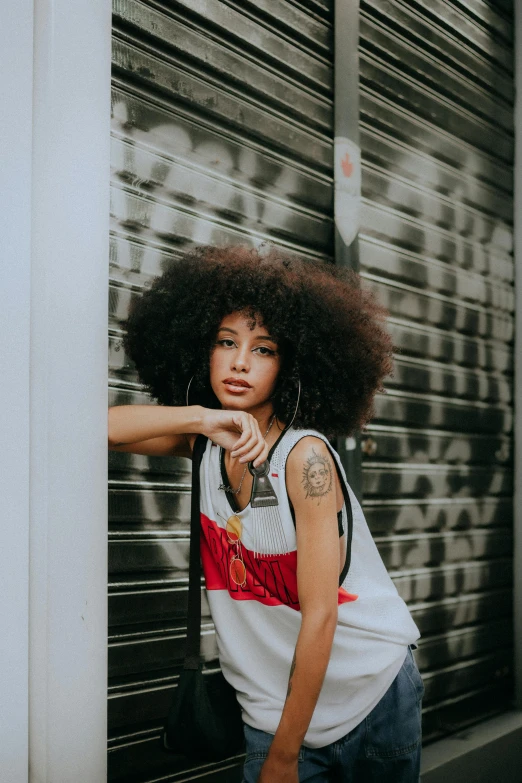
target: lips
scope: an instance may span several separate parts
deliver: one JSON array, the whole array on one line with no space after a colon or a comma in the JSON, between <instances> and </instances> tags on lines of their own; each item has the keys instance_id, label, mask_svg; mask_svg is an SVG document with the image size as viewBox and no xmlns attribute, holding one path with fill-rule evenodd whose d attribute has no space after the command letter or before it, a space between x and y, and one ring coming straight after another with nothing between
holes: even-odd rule
<instances>
[{"instance_id":1,"label":"lips","mask_svg":"<svg viewBox=\"0 0 522 783\"><path fill-rule=\"evenodd\" d=\"M251 388L251 385L243 379L229 378L222 381L225 385L236 389Z\"/></svg>"}]
</instances>

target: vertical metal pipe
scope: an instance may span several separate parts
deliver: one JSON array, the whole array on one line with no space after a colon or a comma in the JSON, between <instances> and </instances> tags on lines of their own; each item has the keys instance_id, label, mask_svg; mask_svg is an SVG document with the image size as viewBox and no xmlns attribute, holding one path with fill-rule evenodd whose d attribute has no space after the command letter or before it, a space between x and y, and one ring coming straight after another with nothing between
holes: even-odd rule
<instances>
[{"instance_id":1,"label":"vertical metal pipe","mask_svg":"<svg viewBox=\"0 0 522 783\"><path fill-rule=\"evenodd\" d=\"M358 238L361 184L361 160L359 138L359 0L335 0L334 35L334 205L335 231L335 263L359 271ZM362 474L360 433L352 438L338 438L337 447L351 486L360 501L362 496Z\"/></svg>"},{"instance_id":2,"label":"vertical metal pipe","mask_svg":"<svg viewBox=\"0 0 522 783\"><path fill-rule=\"evenodd\" d=\"M515 110L515 156L514 179L514 248L515 270L515 358L514 421L514 638L515 706L522 710L522 319L521 315L522 311L522 50L522 0L515 0L515 85L516 89Z\"/></svg>"},{"instance_id":3,"label":"vertical metal pipe","mask_svg":"<svg viewBox=\"0 0 522 783\"><path fill-rule=\"evenodd\" d=\"M102 783L106 780L107 640L107 335L110 150L110 73L111 9L110 0L71 3L67 0L34 0L34 85L33 118L30 372L30 548L29 617L29 781L33 783Z\"/></svg>"}]
</instances>

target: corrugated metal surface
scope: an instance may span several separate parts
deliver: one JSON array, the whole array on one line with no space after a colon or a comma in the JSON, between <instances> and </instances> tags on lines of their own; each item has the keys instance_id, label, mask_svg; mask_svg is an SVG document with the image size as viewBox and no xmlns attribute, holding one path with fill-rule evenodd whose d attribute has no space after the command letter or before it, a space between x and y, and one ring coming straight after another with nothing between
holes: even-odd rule
<instances>
[{"instance_id":1,"label":"corrugated metal surface","mask_svg":"<svg viewBox=\"0 0 522 783\"><path fill-rule=\"evenodd\" d=\"M424 737L432 739L507 706L511 695L512 351L513 306L512 215L512 77L511 2L436 0L409 2L370 0L361 6L361 143L363 155L363 201L360 252L362 274L391 312L391 326L398 348L396 372L377 402L377 417L367 432L377 449L364 461L364 509L383 557L424 636L417 657L425 679ZM238 3L207 0L168 3L114 0L113 153L110 326L110 405L146 401L120 348L121 324L130 302L178 251L194 243L259 242L268 239L312 257L333 260L331 2L262 0ZM170 700L182 656L186 599L190 478L188 462L110 453L110 610L109 777L110 781L199 780L231 782L238 779L239 761L187 771L180 761L163 755L158 746L159 729ZM205 604L205 655L211 668L216 658L212 627Z\"/></svg>"},{"instance_id":2,"label":"corrugated metal surface","mask_svg":"<svg viewBox=\"0 0 522 783\"><path fill-rule=\"evenodd\" d=\"M387 384L388 394L378 396L377 417L367 430L376 451L365 456L363 489L367 518L384 558L424 637L416 654L425 681L424 734L427 741L508 706L512 691L512 400L513 268L512 245L513 83L512 3L450 0L365 0L361 5L361 141L363 160L363 201L360 243L361 272L392 312L391 325L398 351L395 376Z\"/></svg>"},{"instance_id":3,"label":"corrugated metal surface","mask_svg":"<svg viewBox=\"0 0 522 783\"><path fill-rule=\"evenodd\" d=\"M270 240L311 257L333 260L332 195L332 47L330 0L299 4L282 0L243 2L196 0L165 3L135 0L114 0L112 168L112 223L110 285L110 405L146 401L120 346L121 326L130 302L179 250L198 243L258 242ZM231 782L240 778L239 760L188 770L181 760L161 753L158 732L168 707L182 658L186 604L190 475L188 461L150 458L110 452L109 631L109 781L197 780ZM205 602L204 652L210 667L216 665L215 639Z\"/></svg>"}]
</instances>

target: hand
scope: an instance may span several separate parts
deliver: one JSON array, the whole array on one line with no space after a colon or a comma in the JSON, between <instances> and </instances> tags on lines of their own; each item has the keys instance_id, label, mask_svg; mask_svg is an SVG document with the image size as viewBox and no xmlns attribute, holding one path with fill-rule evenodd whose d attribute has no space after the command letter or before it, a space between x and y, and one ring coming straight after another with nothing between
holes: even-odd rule
<instances>
[{"instance_id":1,"label":"hand","mask_svg":"<svg viewBox=\"0 0 522 783\"><path fill-rule=\"evenodd\" d=\"M258 783L299 783L298 770L298 763L297 758L293 760L282 760L271 757L269 753L262 767L258 779Z\"/></svg>"},{"instance_id":2,"label":"hand","mask_svg":"<svg viewBox=\"0 0 522 783\"><path fill-rule=\"evenodd\" d=\"M231 451L233 457L244 463L253 461L255 467L261 465L268 457L269 448L259 428L258 422L252 415L242 411L236 411L205 409L203 420L202 432L214 442L225 449Z\"/></svg>"}]
</instances>

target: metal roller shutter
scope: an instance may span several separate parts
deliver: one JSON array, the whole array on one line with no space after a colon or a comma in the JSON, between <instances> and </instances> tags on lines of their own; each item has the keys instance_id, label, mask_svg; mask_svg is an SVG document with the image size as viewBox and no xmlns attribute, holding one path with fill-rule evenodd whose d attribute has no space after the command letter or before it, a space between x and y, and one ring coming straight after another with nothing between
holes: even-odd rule
<instances>
[{"instance_id":1,"label":"metal roller shutter","mask_svg":"<svg viewBox=\"0 0 522 783\"><path fill-rule=\"evenodd\" d=\"M110 272L110 405L147 401L121 349L121 324L132 298L181 251L192 244L239 242L257 244L267 239L309 257L333 260L332 107L331 3L312 0L305 4L276 0L254 2L115 0L113 36L112 216ZM111 451L109 491L109 781L198 780L230 782L239 778L239 760L189 769L178 759L162 754L159 745L159 730L170 702L182 658L186 604L190 477L188 460L140 457ZM210 667L217 665L213 629L206 606L204 653Z\"/></svg>"},{"instance_id":2,"label":"metal roller shutter","mask_svg":"<svg viewBox=\"0 0 522 783\"><path fill-rule=\"evenodd\" d=\"M513 259L512 254L513 76L512 3L450 0L364 0L361 5L360 78L363 207L360 241L361 273L391 311L391 327L398 350L395 374L377 400L377 417L367 429L363 492L366 515L386 563L423 634L416 656L425 680L424 736L429 741L508 707L512 694L512 577Z\"/></svg>"},{"instance_id":3,"label":"metal roller shutter","mask_svg":"<svg viewBox=\"0 0 522 783\"><path fill-rule=\"evenodd\" d=\"M363 156L363 200L360 253L362 275L392 312L390 324L398 349L395 376L387 383L388 393L377 397L377 416L366 432L363 492L366 515L384 559L424 636L417 657L425 679L424 737L433 739L508 706L511 698L512 362L513 295L512 228L512 69L511 2L397 1L369 0L361 5L361 144ZM161 3L114 0L113 153L110 326L110 404L144 402L144 396L120 348L121 325L131 299L182 249L193 243L273 241L308 256L332 260L332 64L330 3L196 1ZM190 771L158 750L158 732L175 684L183 647L190 482L187 462L112 453L110 457L110 606L109 780L126 781L205 779L233 781L239 768L234 761ZM204 652L211 667L217 656L208 612Z\"/></svg>"}]
</instances>

